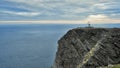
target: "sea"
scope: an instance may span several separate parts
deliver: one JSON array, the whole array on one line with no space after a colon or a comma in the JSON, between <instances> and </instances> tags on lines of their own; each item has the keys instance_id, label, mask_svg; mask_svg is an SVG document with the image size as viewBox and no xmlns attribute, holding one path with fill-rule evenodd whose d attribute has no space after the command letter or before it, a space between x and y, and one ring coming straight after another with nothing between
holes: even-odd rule
<instances>
[{"instance_id":1,"label":"sea","mask_svg":"<svg viewBox=\"0 0 120 68\"><path fill-rule=\"evenodd\" d=\"M85 27L88 25L86 24L0 24L0 68L51 68L51 67L54 62L58 46L58 45L57 41L69 30L74 28ZM92 24L93 27L97 27L112 28L120 28L120 24Z\"/></svg>"}]
</instances>

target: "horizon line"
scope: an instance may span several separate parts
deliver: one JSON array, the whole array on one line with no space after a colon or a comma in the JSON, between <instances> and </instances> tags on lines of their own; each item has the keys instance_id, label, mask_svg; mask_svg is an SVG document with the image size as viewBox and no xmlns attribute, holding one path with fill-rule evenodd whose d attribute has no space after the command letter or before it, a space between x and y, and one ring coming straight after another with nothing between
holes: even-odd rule
<instances>
[{"instance_id":1,"label":"horizon line","mask_svg":"<svg viewBox=\"0 0 120 68\"><path fill-rule=\"evenodd\" d=\"M82 20L5 20L7 21L3 20L0 20L0 24L87 24L89 22L92 24L120 24L120 22L108 22L110 23L106 22L94 22Z\"/></svg>"}]
</instances>

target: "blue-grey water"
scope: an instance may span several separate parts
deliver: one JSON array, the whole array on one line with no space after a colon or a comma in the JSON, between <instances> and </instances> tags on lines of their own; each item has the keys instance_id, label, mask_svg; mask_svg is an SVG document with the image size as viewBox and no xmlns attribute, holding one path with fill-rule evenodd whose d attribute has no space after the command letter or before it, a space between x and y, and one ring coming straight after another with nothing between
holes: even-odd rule
<instances>
[{"instance_id":1,"label":"blue-grey water","mask_svg":"<svg viewBox=\"0 0 120 68\"><path fill-rule=\"evenodd\" d=\"M50 68L54 61L56 52L57 50L57 42L60 37L61 37L70 29L78 27L84 27L87 25L79 25L65 24L67 25L61 24L63 25L55 24L0 24L0 68ZM107 28L114 27L120 27L120 24L107 24L95 25L95 24L92 26L99 27L109 27Z\"/></svg>"}]
</instances>

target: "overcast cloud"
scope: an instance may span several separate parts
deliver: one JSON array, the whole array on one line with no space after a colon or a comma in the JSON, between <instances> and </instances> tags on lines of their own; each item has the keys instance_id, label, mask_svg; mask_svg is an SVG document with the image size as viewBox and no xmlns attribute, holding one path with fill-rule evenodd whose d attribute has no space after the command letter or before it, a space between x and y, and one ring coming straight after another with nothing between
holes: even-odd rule
<instances>
[{"instance_id":1,"label":"overcast cloud","mask_svg":"<svg viewBox=\"0 0 120 68\"><path fill-rule=\"evenodd\" d=\"M0 19L1 21L6 20L77 20L86 21L90 20L91 21L95 20L94 22L100 21L101 19L101 22L107 19L108 20L113 20L117 23L119 23L120 17L120 0L1 0L0 3ZM105 21L108 22L110 21Z\"/></svg>"}]
</instances>

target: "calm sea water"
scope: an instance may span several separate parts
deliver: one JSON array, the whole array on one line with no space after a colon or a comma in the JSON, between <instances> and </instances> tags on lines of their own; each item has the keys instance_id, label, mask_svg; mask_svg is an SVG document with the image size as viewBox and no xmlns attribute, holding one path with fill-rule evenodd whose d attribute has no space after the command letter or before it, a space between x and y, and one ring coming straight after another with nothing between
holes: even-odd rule
<instances>
[{"instance_id":1,"label":"calm sea water","mask_svg":"<svg viewBox=\"0 0 120 68\"><path fill-rule=\"evenodd\" d=\"M69 25L71 24L66 25L50 24L19 24L15 25L7 24L1 24L0 27L0 68L50 68L54 61L56 52L57 50L57 42L60 37L61 37L70 29L78 27L84 27L87 25ZM99 27L120 27L120 24L104 24L99 25L94 25L92 26Z\"/></svg>"}]
</instances>

